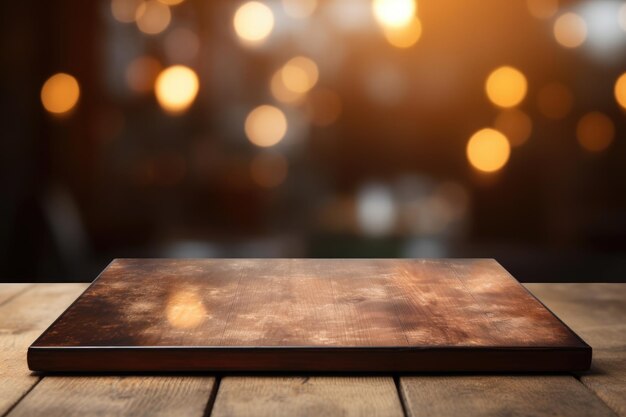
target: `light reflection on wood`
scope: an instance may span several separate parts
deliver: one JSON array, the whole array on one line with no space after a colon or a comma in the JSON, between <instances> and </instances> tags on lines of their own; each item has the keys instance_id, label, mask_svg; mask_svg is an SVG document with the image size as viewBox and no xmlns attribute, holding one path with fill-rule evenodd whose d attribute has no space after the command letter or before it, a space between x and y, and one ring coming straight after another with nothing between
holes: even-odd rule
<instances>
[{"instance_id":1,"label":"light reflection on wood","mask_svg":"<svg viewBox=\"0 0 626 417\"><path fill-rule=\"evenodd\" d=\"M168 322L175 328L186 329L197 327L206 319L207 311L199 295L195 291L189 290L175 291L169 298L165 311Z\"/></svg>"}]
</instances>

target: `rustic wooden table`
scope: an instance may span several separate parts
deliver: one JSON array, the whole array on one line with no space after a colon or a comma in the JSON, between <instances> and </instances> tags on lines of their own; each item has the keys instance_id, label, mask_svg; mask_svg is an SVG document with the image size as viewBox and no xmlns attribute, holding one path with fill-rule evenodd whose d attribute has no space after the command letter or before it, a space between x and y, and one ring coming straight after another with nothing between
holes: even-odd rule
<instances>
[{"instance_id":1,"label":"rustic wooden table","mask_svg":"<svg viewBox=\"0 0 626 417\"><path fill-rule=\"evenodd\" d=\"M592 370L586 373L570 375L430 375L322 376L318 375L252 376L175 375L165 376L40 376L30 373L26 365L26 348L85 288L85 284L0 284L0 416L148 416L284 416L360 416L457 416L491 415L496 416L525 415L626 416L626 284L527 284L530 290L595 349Z\"/></svg>"}]
</instances>

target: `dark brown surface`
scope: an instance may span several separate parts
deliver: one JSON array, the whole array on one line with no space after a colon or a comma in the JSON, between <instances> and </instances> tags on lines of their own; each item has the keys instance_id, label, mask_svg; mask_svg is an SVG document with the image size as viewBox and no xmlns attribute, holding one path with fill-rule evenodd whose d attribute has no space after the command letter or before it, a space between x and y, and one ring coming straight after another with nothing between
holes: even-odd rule
<instances>
[{"instance_id":1,"label":"dark brown surface","mask_svg":"<svg viewBox=\"0 0 626 417\"><path fill-rule=\"evenodd\" d=\"M35 371L146 371L203 370L245 371L258 370L295 371L550 371L579 370L589 368L591 349L535 299L494 260L321 260L285 259L263 260L129 260L115 260L91 286L29 349L29 366Z\"/></svg>"}]
</instances>

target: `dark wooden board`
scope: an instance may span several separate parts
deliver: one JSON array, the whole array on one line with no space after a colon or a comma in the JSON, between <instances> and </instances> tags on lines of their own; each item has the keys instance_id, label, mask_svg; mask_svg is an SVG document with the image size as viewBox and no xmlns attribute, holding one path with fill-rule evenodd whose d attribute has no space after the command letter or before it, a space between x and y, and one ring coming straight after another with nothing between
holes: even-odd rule
<instances>
[{"instance_id":1,"label":"dark wooden board","mask_svg":"<svg viewBox=\"0 0 626 417\"><path fill-rule=\"evenodd\" d=\"M52 372L101 371L423 371L568 371L589 369L592 349L529 293L493 259L433 260L208 259L188 260L160 259L122 259L113 261L94 282L29 348L28 360L31 370Z\"/></svg>"}]
</instances>

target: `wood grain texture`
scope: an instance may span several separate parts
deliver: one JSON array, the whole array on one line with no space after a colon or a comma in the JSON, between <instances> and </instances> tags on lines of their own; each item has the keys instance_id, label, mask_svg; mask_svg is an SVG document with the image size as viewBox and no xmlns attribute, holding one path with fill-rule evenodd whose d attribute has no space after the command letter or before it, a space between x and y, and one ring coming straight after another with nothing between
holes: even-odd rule
<instances>
[{"instance_id":1,"label":"wood grain texture","mask_svg":"<svg viewBox=\"0 0 626 417\"><path fill-rule=\"evenodd\" d=\"M325 416L330 417L334 416L403 417L403 411L393 379L388 377L227 377L222 379L211 417L244 416L264 417L299 416L304 417Z\"/></svg>"},{"instance_id":2,"label":"wood grain texture","mask_svg":"<svg viewBox=\"0 0 626 417\"><path fill-rule=\"evenodd\" d=\"M580 374L580 381L594 392L616 412L621 416L626 416L626 284L526 284L529 289L576 331L584 337L594 347L594 358L590 372Z\"/></svg>"},{"instance_id":3,"label":"wood grain texture","mask_svg":"<svg viewBox=\"0 0 626 417\"><path fill-rule=\"evenodd\" d=\"M573 377L569 376L425 376L421 377L404 377L400 379L400 388L409 417L428 416L450 417L461 416L469 417L476 416L583 416L607 417L615 415L611 409Z\"/></svg>"},{"instance_id":4,"label":"wood grain texture","mask_svg":"<svg viewBox=\"0 0 626 417\"><path fill-rule=\"evenodd\" d=\"M10 412L9 417L19 417L42 416L48 417L95 416L130 416L134 417L151 416L176 416L203 417L215 382L214 378L193 376L163 377L146 376L140 377L88 377L59 377L47 376Z\"/></svg>"},{"instance_id":5,"label":"wood grain texture","mask_svg":"<svg viewBox=\"0 0 626 417\"><path fill-rule=\"evenodd\" d=\"M32 284L18 284L4 283L0 283L0 306L1 306L14 297L32 287Z\"/></svg>"},{"instance_id":6,"label":"wood grain texture","mask_svg":"<svg viewBox=\"0 0 626 417\"><path fill-rule=\"evenodd\" d=\"M11 298L0 306L0 356L1 360L0 373L0 416L13 406L39 379L28 370L25 360L28 345L87 287L83 284L37 284Z\"/></svg>"},{"instance_id":7,"label":"wood grain texture","mask_svg":"<svg viewBox=\"0 0 626 417\"><path fill-rule=\"evenodd\" d=\"M548 311L495 261L486 259L454 260L368 259L354 260L284 259L230 259L166 260L127 259L114 261L64 315L35 342L29 351L30 369L45 371L150 371L186 370L355 371L453 371L492 370L557 371L587 369L591 353L589 347Z\"/></svg>"},{"instance_id":8,"label":"wood grain texture","mask_svg":"<svg viewBox=\"0 0 626 417\"><path fill-rule=\"evenodd\" d=\"M594 359L590 372L581 375L580 378L583 384L594 392L611 408L620 416L626 416L626 352L622 351L600 351Z\"/></svg>"},{"instance_id":9,"label":"wood grain texture","mask_svg":"<svg viewBox=\"0 0 626 417\"><path fill-rule=\"evenodd\" d=\"M583 338L595 349L609 349L626 351L626 284L526 284L525 286L550 309Z\"/></svg>"}]
</instances>

